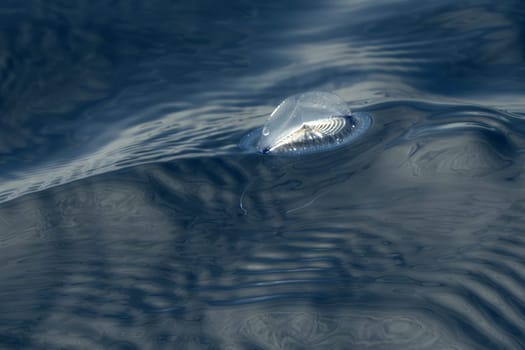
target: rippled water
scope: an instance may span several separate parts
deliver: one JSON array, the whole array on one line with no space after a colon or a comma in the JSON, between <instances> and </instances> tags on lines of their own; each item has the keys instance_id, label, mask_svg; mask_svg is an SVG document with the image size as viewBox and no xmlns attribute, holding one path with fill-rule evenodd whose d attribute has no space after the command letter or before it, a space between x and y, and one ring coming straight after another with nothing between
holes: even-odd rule
<instances>
[{"instance_id":1,"label":"rippled water","mask_svg":"<svg viewBox=\"0 0 525 350\"><path fill-rule=\"evenodd\" d=\"M103 349L525 349L525 96L525 8L520 1L344 1L218 2L30 1L2 1L0 9L0 348ZM284 158L245 153L237 145L244 134L263 124L274 107L287 96L310 90L334 91L356 111L365 111L373 117L372 128L356 142L331 152Z\"/></svg>"}]
</instances>

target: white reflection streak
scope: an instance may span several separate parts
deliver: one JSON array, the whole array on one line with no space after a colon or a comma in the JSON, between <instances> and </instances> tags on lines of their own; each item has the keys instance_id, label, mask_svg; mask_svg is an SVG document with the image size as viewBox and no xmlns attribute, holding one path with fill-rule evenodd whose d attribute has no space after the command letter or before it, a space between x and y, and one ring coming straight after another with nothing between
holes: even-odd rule
<instances>
[{"instance_id":1,"label":"white reflection streak","mask_svg":"<svg viewBox=\"0 0 525 350\"><path fill-rule=\"evenodd\" d=\"M298 207L290 209L286 211L287 214L303 209L304 209L312 205L315 201L328 192L329 191L326 191L319 194L309 201L302 205Z\"/></svg>"}]
</instances>

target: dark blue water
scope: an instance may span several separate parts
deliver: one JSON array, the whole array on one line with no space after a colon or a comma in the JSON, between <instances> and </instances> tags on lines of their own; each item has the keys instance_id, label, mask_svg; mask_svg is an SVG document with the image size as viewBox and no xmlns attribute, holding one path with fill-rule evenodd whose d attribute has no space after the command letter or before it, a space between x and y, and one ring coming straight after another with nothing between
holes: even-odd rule
<instances>
[{"instance_id":1,"label":"dark blue water","mask_svg":"<svg viewBox=\"0 0 525 350\"><path fill-rule=\"evenodd\" d=\"M258 1L1 1L0 7L0 349L525 349L525 6L522 1ZM373 117L372 128L356 142L330 152L283 158L246 154L237 145L244 134L264 124L273 107L289 95L313 90L334 91L356 111L365 111Z\"/></svg>"}]
</instances>

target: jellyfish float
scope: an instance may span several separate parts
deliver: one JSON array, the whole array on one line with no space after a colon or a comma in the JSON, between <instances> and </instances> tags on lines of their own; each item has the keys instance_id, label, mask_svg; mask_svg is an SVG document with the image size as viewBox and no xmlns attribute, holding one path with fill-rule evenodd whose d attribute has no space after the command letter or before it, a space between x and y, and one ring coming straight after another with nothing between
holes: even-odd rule
<instances>
[{"instance_id":1,"label":"jellyfish float","mask_svg":"<svg viewBox=\"0 0 525 350\"><path fill-rule=\"evenodd\" d=\"M254 130L245 136L241 141L240 146L247 151L260 153L268 155L297 155L330 150L348 144L363 135L371 125L371 117L366 113L361 112L351 113L350 108L339 96L328 92L308 92L287 97L272 113L264 126Z\"/></svg>"}]
</instances>

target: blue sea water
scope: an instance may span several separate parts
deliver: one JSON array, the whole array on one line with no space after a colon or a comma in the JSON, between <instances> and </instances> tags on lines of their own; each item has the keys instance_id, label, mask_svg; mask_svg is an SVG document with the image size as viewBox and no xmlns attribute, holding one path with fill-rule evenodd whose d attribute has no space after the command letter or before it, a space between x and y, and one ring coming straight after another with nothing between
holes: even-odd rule
<instances>
[{"instance_id":1,"label":"blue sea water","mask_svg":"<svg viewBox=\"0 0 525 350\"><path fill-rule=\"evenodd\" d=\"M5 0L0 3L0 349L525 349L525 6L521 0L487 1L346 0L308 1L114 1ZM355 110L372 115L372 128L357 141L329 152L282 158L243 153L238 143L247 132L263 125L274 107L289 95L315 90L336 92Z\"/></svg>"}]
</instances>

